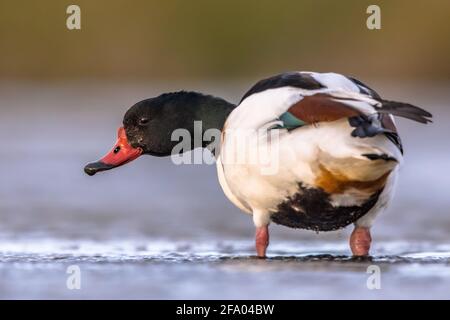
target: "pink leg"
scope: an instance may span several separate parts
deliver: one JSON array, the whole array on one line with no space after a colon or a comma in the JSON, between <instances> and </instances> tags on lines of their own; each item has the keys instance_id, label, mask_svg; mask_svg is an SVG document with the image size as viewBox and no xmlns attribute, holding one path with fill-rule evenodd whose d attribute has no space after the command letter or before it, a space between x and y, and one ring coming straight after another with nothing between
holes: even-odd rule
<instances>
[{"instance_id":1,"label":"pink leg","mask_svg":"<svg viewBox=\"0 0 450 320\"><path fill-rule=\"evenodd\" d=\"M370 228L360 227L356 226L352 233L350 237L350 247L352 252L354 256L367 256L369 253L371 242Z\"/></svg>"},{"instance_id":2,"label":"pink leg","mask_svg":"<svg viewBox=\"0 0 450 320\"><path fill-rule=\"evenodd\" d=\"M257 227L256 229L256 233L255 240L257 256L261 258L267 257L266 256L266 250L269 244L269 233L268 226L263 226L265 227Z\"/></svg>"}]
</instances>

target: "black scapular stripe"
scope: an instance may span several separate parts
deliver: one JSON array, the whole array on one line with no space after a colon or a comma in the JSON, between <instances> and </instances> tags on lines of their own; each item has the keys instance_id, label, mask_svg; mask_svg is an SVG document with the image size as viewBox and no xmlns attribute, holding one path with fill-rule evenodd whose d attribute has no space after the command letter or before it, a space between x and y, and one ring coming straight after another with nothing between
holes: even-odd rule
<instances>
[{"instance_id":1,"label":"black scapular stripe","mask_svg":"<svg viewBox=\"0 0 450 320\"><path fill-rule=\"evenodd\" d=\"M363 154L361 155L371 160L380 160L389 161L393 161L397 162L397 159L386 154Z\"/></svg>"},{"instance_id":2,"label":"black scapular stripe","mask_svg":"<svg viewBox=\"0 0 450 320\"><path fill-rule=\"evenodd\" d=\"M295 87L304 89L309 90L316 90L326 88L316 80L310 75L305 73L291 72L287 72L265 79L261 80L254 85L250 90L245 93L241 100L241 102L245 99L251 95L270 89L285 87Z\"/></svg>"},{"instance_id":3,"label":"black scapular stripe","mask_svg":"<svg viewBox=\"0 0 450 320\"><path fill-rule=\"evenodd\" d=\"M347 76L347 78L359 87L360 91L360 93L364 94L368 94L372 97L376 99L381 99L380 95L374 90L361 81L353 77Z\"/></svg>"}]
</instances>

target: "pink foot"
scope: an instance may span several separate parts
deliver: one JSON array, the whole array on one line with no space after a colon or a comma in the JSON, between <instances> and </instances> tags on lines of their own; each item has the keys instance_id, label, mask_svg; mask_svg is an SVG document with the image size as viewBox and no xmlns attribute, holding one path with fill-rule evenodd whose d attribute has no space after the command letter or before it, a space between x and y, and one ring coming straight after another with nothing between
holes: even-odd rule
<instances>
[{"instance_id":1,"label":"pink foot","mask_svg":"<svg viewBox=\"0 0 450 320\"><path fill-rule=\"evenodd\" d=\"M354 256L367 256L369 253L370 246L372 241L369 228L361 227L355 227L350 237L350 247L352 252Z\"/></svg>"},{"instance_id":2,"label":"pink foot","mask_svg":"<svg viewBox=\"0 0 450 320\"><path fill-rule=\"evenodd\" d=\"M257 256L261 258L267 257L266 256L266 250L269 244L269 233L268 226L263 226L265 227L257 227L256 230L256 235L255 240Z\"/></svg>"}]
</instances>

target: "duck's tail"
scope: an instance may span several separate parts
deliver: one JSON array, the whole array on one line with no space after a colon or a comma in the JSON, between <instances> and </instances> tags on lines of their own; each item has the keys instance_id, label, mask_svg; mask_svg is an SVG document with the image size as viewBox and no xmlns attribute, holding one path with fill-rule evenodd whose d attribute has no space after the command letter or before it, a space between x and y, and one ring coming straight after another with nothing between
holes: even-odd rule
<instances>
[{"instance_id":1,"label":"duck's tail","mask_svg":"<svg viewBox=\"0 0 450 320\"><path fill-rule=\"evenodd\" d=\"M425 110L419 107L406 103L399 102L386 100L379 100L382 106L377 108L378 113L383 113L390 114L401 117L416 121L425 124L431 122L432 114Z\"/></svg>"}]
</instances>

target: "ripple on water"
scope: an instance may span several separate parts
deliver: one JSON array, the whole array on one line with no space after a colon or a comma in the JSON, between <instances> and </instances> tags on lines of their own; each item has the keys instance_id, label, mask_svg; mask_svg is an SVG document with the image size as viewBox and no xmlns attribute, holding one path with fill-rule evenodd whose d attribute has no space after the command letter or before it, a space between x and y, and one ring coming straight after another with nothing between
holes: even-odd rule
<instances>
[{"instance_id":1,"label":"ripple on water","mask_svg":"<svg viewBox=\"0 0 450 320\"><path fill-rule=\"evenodd\" d=\"M177 242L156 240L142 241L111 241L107 242L85 241L64 241L52 239L45 239L32 241L0 241L0 263L14 262L33 263L51 262L56 263L62 262L125 263L195 263L208 262L221 263L244 262L253 263L260 260L254 257L253 247L250 241L236 241L213 243L215 242ZM305 243L300 246L296 243L285 242L272 245L270 249L269 258L263 261L267 264L287 263L304 263L359 264L375 263L380 264L450 264L450 245L439 244L438 246L420 244L416 245L409 243L377 243L378 251L385 253L381 255L375 251L372 257L355 258L347 254L347 245L343 243Z\"/></svg>"}]
</instances>

